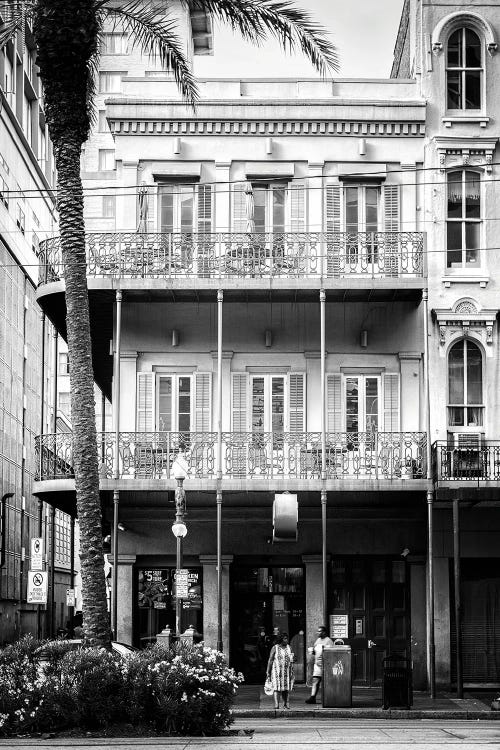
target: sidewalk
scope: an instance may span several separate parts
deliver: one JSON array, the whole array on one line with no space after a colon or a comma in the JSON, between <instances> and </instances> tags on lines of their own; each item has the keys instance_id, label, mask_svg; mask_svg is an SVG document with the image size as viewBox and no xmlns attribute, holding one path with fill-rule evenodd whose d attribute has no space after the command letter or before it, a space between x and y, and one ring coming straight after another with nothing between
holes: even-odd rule
<instances>
[{"instance_id":1,"label":"sidewalk","mask_svg":"<svg viewBox=\"0 0 500 750\"><path fill-rule=\"evenodd\" d=\"M253 718L310 718L319 719L323 718L392 719L445 719L470 720L485 719L500 720L500 711L492 711L490 707L493 693L465 693L464 698L459 700L449 693L441 693L433 701L426 692L414 692L413 706L410 710L393 708L386 710L382 710L382 688L353 688L353 704L351 708L322 708L320 701L315 707L304 702L311 692L307 687L301 685L295 688L290 697L290 710L281 709L277 712L273 707L273 698L265 695L262 687L244 685L239 688L234 705L233 715L236 719Z\"/></svg>"}]
</instances>

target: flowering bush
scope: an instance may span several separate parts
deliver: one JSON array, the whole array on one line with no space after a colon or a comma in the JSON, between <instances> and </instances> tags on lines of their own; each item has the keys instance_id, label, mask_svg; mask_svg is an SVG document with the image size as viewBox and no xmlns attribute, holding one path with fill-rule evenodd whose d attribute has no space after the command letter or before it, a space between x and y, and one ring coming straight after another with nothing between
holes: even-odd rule
<instances>
[{"instance_id":1,"label":"flowering bush","mask_svg":"<svg viewBox=\"0 0 500 750\"><path fill-rule=\"evenodd\" d=\"M156 647L148 649L126 665L126 669L130 671L125 679L127 684L134 679L136 686L133 694L141 717L153 722L157 731L185 735L217 735L232 722L230 710L237 686L244 679L227 666L223 654L202 645L189 646L181 643L169 651ZM128 689L128 695L132 696L132 691Z\"/></svg>"},{"instance_id":2,"label":"flowering bush","mask_svg":"<svg viewBox=\"0 0 500 750\"><path fill-rule=\"evenodd\" d=\"M4 735L58 729L68 727L93 728L126 721L141 727L153 727L160 732L187 735L217 735L231 723L231 704L238 685L244 679L228 667L222 654L202 645L192 646L181 644L170 649L156 645L123 659L103 649L82 647L74 649L65 641L41 644L27 637L0 652L0 733Z\"/></svg>"}]
</instances>

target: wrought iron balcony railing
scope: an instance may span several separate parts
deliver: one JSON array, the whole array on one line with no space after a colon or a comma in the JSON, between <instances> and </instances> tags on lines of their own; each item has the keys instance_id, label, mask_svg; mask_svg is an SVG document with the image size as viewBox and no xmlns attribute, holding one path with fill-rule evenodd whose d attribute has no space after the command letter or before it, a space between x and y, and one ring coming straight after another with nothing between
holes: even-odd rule
<instances>
[{"instance_id":1,"label":"wrought iron balcony railing","mask_svg":"<svg viewBox=\"0 0 500 750\"><path fill-rule=\"evenodd\" d=\"M118 276L132 278L221 278L318 277L343 278L351 276L372 277L422 277L424 273L424 234L420 232L347 232L335 233L313 232L253 233L136 233L87 233L86 239L88 275L94 277ZM63 279L63 274L59 237L54 237L40 242L40 284Z\"/></svg>"},{"instance_id":2,"label":"wrought iron balcony railing","mask_svg":"<svg viewBox=\"0 0 500 750\"><path fill-rule=\"evenodd\" d=\"M435 482L466 481L474 482L495 481L500 481L500 442L494 442L481 440L456 446L443 441L434 443L432 452L433 460L433 477Z\"/></svg>"},{"instance_id":3,"label":"wrought iron balcony railing","mask_svg":"<svg viewBox=\"0 0 500 750\"><path fill-rule=\"evenodd\" d=\"M327 433L325 463L327 479L421 479L426 477L426 434L421 432L395 433ZM224 478L237 478L249 480L262 478L317 479L321 478L322 464L321 432L288 433L224 432L222 436L222 470ZM122 432L119 441L119 473L121 479L159 479L172 478L172 465L179 452L184 453L188 467L188 479L212 479L216 477L217 433L167 432L150 433ZM59 433L37 437L35 445L39 480L73 478L72 433ZM101 458L101 478L112 479L115 454L115 433L99 433L98 447Z\"/></svg>"}]
</instances>

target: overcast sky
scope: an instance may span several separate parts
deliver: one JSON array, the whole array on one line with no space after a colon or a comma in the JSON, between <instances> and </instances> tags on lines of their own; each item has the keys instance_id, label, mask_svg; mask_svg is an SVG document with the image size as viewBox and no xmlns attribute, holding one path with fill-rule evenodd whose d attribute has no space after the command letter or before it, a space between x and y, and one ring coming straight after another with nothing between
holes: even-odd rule
<instances>
[{"instance_id":1,"label":"overcast sky","mask_svg":"<svg viewBox=\"0 0 500 750\"><path fill-rule=\"evenodd\" d=\"M295 0L296 5L308 11L331 32L331 37L339 52L341 64L339 77L389 77L397 30L404 0ZM234 35L226 28L216 28L214 35L214 55L209 57L195 57L195 72L200 77L282 77L287 76L316 77L317 73L309 63L300 55L293 57L284 54L276 43L271 42L259 48L244 43L239 35Z\"/></svg>"}]
</instances>

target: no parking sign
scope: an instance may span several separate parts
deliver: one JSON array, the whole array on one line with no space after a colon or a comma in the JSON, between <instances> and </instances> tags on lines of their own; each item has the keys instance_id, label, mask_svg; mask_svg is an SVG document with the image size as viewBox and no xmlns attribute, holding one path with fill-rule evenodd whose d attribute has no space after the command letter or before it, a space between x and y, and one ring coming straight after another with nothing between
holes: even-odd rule
<instances>
[{"instance_id":1,"label":"no parking sign","mask_svg":"<svg viewBox=\"0 0 500 750\"><path fill-rule=\"evenodd\" d=\"M46 571L29 571L28 574L27 599L27 603L34 604L47 604L47 584L48 580Z\"/></svg>"}]
</instances>

